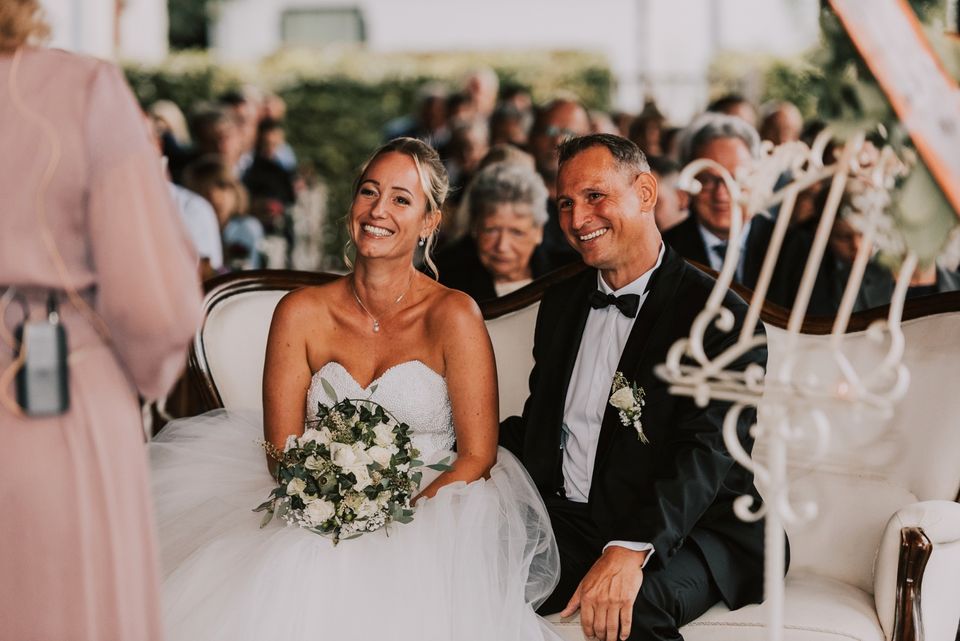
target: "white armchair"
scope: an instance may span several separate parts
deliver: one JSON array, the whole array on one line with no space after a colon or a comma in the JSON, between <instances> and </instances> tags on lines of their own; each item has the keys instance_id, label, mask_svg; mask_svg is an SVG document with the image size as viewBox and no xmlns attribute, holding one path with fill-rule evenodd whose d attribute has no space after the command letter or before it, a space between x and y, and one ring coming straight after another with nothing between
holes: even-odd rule
<instances>
[{"instance_id":1,"label":"white armchair","mask_svg":"<svg viewBox=\"0 0 960 641\"><path fill-rule=\"evenodd\" d=\"M960 612L960 446L960 294L947 294L906 304L903 327L907 342L904 362L912 374L912 385L887 429L876 433L872 424L837 410L830 414L838 444L818 463L797 454L790 462L794 493L817 500L819 517L803 527L790 528L791 566L787 577L784 640L788 641L955 641ZM222 277L210 283L204 323L196 337L190 358L191 374L198 378L207 408L260 408L264 348L272 311L283 294L296 287L324 282L334 276L293 272L248 272ZM556 273L508 296L483 306L497 359L502 417L520 412L526 396L534 326L539 298L546 286L562 276ZM765 640L764 605L749 606L733 612L719 604L682 630L687 641ZM858 364L870 366L864 327L883 310L874 310L853 318L848 342ZM811 369L827 367L827 361L816 356L826 343L825 324L805 326L804 347ZM770 340L769 366L776 366L785 317L772 308L763 314ZM549 617L561 637L578 641L583 638L576 617L562 622L557 616ZM762 457L763 442L755 450Z\"/></svg>"}]
</instances>

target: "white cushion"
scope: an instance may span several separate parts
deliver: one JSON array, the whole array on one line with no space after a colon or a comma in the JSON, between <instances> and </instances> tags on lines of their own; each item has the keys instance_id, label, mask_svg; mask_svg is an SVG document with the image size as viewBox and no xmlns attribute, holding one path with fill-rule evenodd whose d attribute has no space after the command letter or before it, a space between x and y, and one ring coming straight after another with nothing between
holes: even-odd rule
<instances>
[{"instance_id":1,"label":"white cushion","mask_svg":"<svg viewBox=\"0 0 960 641\"><path fill-rule=\"evenodd\" d=\"M874 610L872 596L850 585L827 578L803 573L791 573L787 580L784 617L785 627L783 641L882 641L884 637ZM699 618L680 629L686 641L766 641L770 638L766 631L767 605L761 604L748 606L732 612L722 605L715 606ZM555 614L546 618L552 623L555 631L566 641L583 641L578 615L563 621Z\"/></svg>"},{"instance_id":2,"label":"white cushion","mask_svg":"<svg viewBox=\"0 0 960 641\"><path fill-rule=\"evenodd\" d=\"M529 375L533 365L533 357L532 353L534 332L539 306L539 302L520 310L486 322L494 348L497 369L501 420L512 415L520 415L529 392Z\"/></svg>"},{"instance_id":3,"label":"white cushion","mask_svg":"<svg viewBox=\"0 0 960 641\"><path fill-rule=\"evenodd\" d=\"M960 466L945 463L960 458L960 433L954 417L960 417L960 396L946 387L956 379L956 337L960 335L960 314L947 314L905 322L903 326L906 344L903 362L911 372L912 384L891 418L884 420L872 413L852 411L841 404L824 407L831 428L830 445L824 457L814 461L809 442L791 449L788 462L793 503L809 500L816 502L819 515L811 522L786 527L791 543L791 570L806 570L852 584L871 594L874 587L872 567L884 525L900 508L926 498L954 500L960 481ZM815 376L831 384L839 383L839 370L830 352L830 336L800 335L797 377ZM888 345L873 342L864 331L845 336L843 349L862 377L870 374L880 362ZM781 366L786 333L778 328L767 327L769 345L768 378L775 377ZM755 445L755 458L765 461L766 449L763 437ZM762 424L768 399L765 395L759 410Z\"/></svg>"},{"instance_id":4,"label":"white cushion","mask_svg":"<svg viewBox=\"0 0 960 641\"><path fill-rule=\"evenodd\" d=\"M201 332L205 356L214 382L226 409L231 410L260 410L262 406L262 379L265 357L265 349L273 312L279 301L287 292L274 290L236 294L222 301L209 312Z\"/></svg>"},{"instance_id":5,"label":"white cushion","mask_svg":"<svg viewBox=\"0 0 960 641\"><path fill-rule=\"evenodd\" d=\"M790 573L797 571L814 573L853 585L871 595L874 587L872 568L885 523L897 510L916 501L916 497L906 490L886 482L822 472L804 472L791 468L797 476L792 483L793 494L797 499L811 498L817 502L818 514L813 520L798 525L790 524L786 526L789 539L791 556Z\"/></svg>"}]
</instances>

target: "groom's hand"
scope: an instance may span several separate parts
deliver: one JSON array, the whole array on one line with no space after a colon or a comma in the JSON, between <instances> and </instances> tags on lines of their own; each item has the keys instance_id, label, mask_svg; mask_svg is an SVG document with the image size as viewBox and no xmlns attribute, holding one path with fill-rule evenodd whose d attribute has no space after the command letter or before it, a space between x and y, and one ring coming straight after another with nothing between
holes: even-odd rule
<instances>
[{"instance_id":1,"label":"groom's hand","mask_svg":"<svg viewBox=\"0 0 960 641\"><path fill-rule=\"evenodd\" d=\"M643 581L643 565L648 551L637 552L620 546L609 546L584 577L564 610L560 613L562 617L572 616L579 607L581 612L580 619L583 632L587 638L596 638L602 641L615 641L618 637L622 640L628 639L631 629L634 603Z\"/></svg>"}]
</instances>

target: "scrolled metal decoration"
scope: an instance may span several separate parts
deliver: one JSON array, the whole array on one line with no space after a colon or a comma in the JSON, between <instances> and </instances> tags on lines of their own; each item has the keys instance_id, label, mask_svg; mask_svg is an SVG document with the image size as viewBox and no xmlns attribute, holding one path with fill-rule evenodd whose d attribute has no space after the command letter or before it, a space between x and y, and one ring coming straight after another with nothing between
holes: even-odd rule
<instances>
[{"instance_id":1,"label":"scrolled metal decoration","mask_svg":"<svg viewBox=\"0 0 960 641\"><path fill-rule=\"evenodd\" d=\"M900 321L909 282L917 263L888 216L889 191L910 167L888 147L878 150L867 143L865 133L856 133L830 158L825 157L832 133L825 129L810 146L798 141L776 147L765 143L760 159L741 175L733 176L722 166L708 159L696 159L682 170L678 185L694 194L701 189L696 176L708 169L717 173L730 195L733 209L725 259L709 298L692 325L690 335L674 343L657 372L674 394L690 396L701 407L712 401L731 402L723 423L723 439L734 461L752 472L764 501L758 505L752 496L741 496L733 503L736 516L747 521L766 520L765 585L770 640L782 639L784 584L784 525L798 524L817 517L816 501L792 501L787 463L790 450L802 443L812 450L809 459L814 465L826 455L833 429L824 409L835 404L875 412L878 417L888 416L909 385L909 374L902 362L904 347ZM767 343L767 335L755 335L763 304L799 193L812 185L829 180L827 195L782 343L780 365L771 372L753 364L744 370L727 369L747 352ZM800 331L831 230L839 212L863 233L830 335L829 349L836 376L824 376L801 368ZM867 336L882 354L878 364L865 372L858 371L845 346L846 331L867 264L876 247L902 258L889 316L868 328ZM720 353L709 355L704 344L708 331L733 332L734 315L722 304L736 273L747 218L753 215L769 216L768 210L778 204L780 209L740 334ZM762 460L744 446L738 426L744 410L757 407L758 422L750 427L749 434L764 443ZM791 179L781 185L784 175Z\"/></svg>"}]
</instances>

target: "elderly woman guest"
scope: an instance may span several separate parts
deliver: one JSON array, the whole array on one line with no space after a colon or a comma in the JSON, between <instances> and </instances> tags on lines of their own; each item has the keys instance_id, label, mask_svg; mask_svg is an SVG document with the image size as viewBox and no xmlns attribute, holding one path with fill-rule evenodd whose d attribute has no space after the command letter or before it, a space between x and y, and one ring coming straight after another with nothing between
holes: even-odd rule
<instances>
[{"instance_id":1,"label":"elderly woman guest","mask_svg":"<svg viewBox=\"0 0 960 641\"><path fill-rule=\"evenodd\" d=\"M475 177L466 196L469 202L470 234L445 249L436 258L440 282L449 287L464 291L478 301L496 298L516 290L559 265L556 259L550 257L541 247L544 226L547 221L547 190L540 176L529 166L511 162L498 162L485 167Z\"/></svg>"},{"instance_id":2,"label":"elderly woman guest","mask_svg":"<svg viewBox=\"0 0 960 641\"><path fill-rule=\"evenodd\" d=\"M91 641L157 641L161 640L160 593L139 397L163 397L180 373L188 343L201 317L196 257L176 212L143 116L119 69L103 61L30 45L43 30L39 0L0 1L0 138L4 145L0 184L4 205L0 220L0 306L17 299L38 323L49 323L44 307L48 299L59 300L59 323L67 332L66 365L69 401L55 410L60 413L40 416L32 404L15 402L11 377L22 366L9 330L21 321L20 303L0 315L0 584L0 639Z\"/></svg>"}]
</instances>

